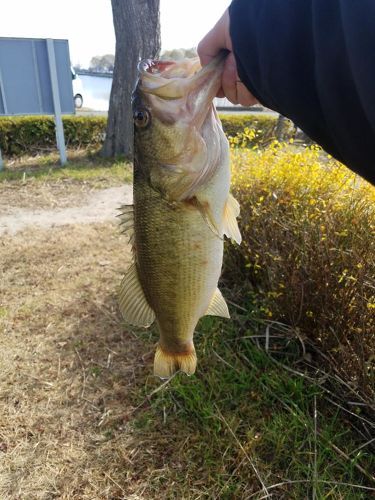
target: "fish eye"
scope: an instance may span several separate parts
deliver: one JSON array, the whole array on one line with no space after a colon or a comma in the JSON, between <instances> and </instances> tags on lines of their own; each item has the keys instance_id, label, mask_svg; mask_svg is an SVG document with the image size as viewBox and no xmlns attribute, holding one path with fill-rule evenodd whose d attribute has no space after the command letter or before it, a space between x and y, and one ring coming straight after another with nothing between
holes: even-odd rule
<instances>
[{"instance_id":1,"label":"fish eye","mask_svg":"<svg viewBox=\"0 0 375 500\"><path fill-rule=\"evenodd\" d=\"M135 125L140 128L144 128L148 126L150 122L150 113L145 109L139 109L141 110L136 110L133 116Z\"/></svg>"}]
</instances>

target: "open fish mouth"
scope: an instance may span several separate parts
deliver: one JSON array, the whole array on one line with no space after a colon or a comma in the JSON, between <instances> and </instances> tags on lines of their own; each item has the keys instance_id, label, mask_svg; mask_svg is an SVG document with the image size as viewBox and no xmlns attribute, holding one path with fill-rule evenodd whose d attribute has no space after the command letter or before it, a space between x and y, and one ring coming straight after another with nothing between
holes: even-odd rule
<instances>
[{"instance_id":1,"label":"open fish mouth","mask_svg":"<svg viewBox=\"0 0 375 500\"><path fill-rule=\"evenodd\" d=\"M212 102L220 87L221 83L221 77L226 56L225 52L221 53L206 66L202 68L198 58L190 59L179 61L145 60L140 62L138 67L139 73L138 91L149 96L151 100L153 97L167 101L177 101L186 100L186 106L191 116L193 116L197 124L201 126L207 113L211 108Z\"/></svg>"}]
</instances>

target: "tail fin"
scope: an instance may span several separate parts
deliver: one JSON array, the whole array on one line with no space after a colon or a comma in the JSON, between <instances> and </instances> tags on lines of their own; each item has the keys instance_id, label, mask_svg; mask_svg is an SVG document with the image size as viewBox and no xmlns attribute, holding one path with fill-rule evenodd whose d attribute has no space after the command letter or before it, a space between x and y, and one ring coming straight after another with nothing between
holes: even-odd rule
<instances>
[{"instance_id":1,"label":"tail fin","mask_svg":"<svg viewBox=\"0 0 375 500\"><path fill-rule=\"evenodd\" d=\"M188 352L174 353L167 352L162 349L160 345L158 345L155 355L154 362L154 375L164 379L171 377L175 373L180 370L188 375L191 375L195 373L197 362L197 358L193 342Z\"/></svg>"}]
</instances>

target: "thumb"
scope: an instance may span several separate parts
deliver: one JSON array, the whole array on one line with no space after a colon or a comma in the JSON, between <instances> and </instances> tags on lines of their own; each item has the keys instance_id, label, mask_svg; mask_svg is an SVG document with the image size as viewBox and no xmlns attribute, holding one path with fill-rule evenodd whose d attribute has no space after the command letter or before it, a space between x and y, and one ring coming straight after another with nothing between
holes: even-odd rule
<instances>
[{"instance_id":1,"label":"thumb","mask_svg":"<svg viewBox=\"0 0 375 500\"><path fill-rule=\"evenodd\" d=\"M201 41L198 45L197 50L202 67L206 65L223 49L232 50L232 45L229 33L229 13L227 9L223 15L212 29Z\"/></svg>"}]
</instances>

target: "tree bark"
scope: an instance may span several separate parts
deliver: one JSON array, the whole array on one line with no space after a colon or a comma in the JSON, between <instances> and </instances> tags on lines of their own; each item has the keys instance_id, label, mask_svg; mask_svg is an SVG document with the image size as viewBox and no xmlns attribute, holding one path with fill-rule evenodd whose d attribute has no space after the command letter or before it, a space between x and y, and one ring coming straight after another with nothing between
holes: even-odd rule
<instances>
[{"instance_id":1,"label":"tree bark","mask_svg":"<svg viewBox=\"0 0 375 500\"><path fill-rule=\"evenodd\" d=\"M278 141L281 142L283 141L285 130L285 125L287 122L287 118L280 114L279 113L278 119L276 124L275 135Z\"/></svg>"},{"instance_id":2,"label":"tree bark","mask_svg":"<svg viewBox=\"0 0 375 500\"><path fill-rule=\"evenodd\" d=\"M106 137L102 152L105 157L113 157L122 155L131 160L133 155L133 125L131 99L137 76L137 67L140 60L157 57L160 51L160 25L159 6L160 0L111 0L116 41L116 47L113 80L110 99Z\"/></svg>"}]
</instances>

